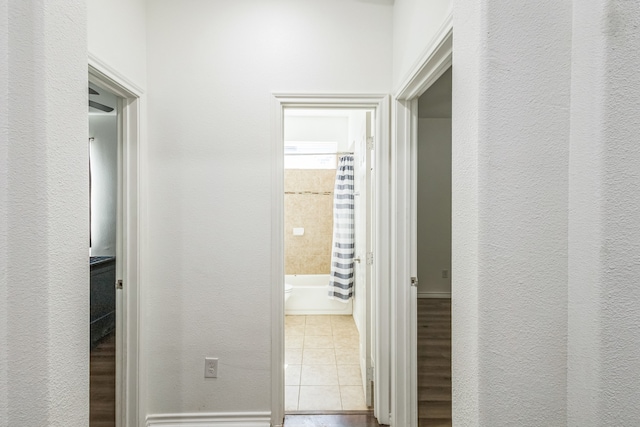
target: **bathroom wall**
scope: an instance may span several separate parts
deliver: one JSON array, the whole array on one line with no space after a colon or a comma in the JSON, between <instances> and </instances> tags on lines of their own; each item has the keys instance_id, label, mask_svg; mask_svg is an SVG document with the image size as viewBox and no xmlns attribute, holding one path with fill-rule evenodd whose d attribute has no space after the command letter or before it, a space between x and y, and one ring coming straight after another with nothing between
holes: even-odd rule
<instances>
[{"instance_id":1,"label":"bathroom wall","mask_svg":"<svg viewBox=\"0 0 640 427\"><path fill-rule=\"evenodd\" d=\"M91 256L115 256L116 238L117 190L117 118L115 114L90 114L89 119L89 136L95 139L89 142L90 146L91 174Z\"/></svg>"},{"instance_id":2,"label":"bathroom wall","mask_svg":"<svg viewBox=\"0 0 640 427\"><path fill-rule=\"evenodd\" d=\"M285 274L330 274L331 249L333 226L333 192L336 170L332 169L319 170L313 169L287 169L285 173L285 213L284 217L285 225ZM300 236L293 235L293 228L304 227L304 235ZM287 194L304 192L325 193L327 194Z\"/></svg>"},{"instance_id":3,"label":"bathroom wall","mask_svg":"<svg viewBox=\"0 0 640 427\"><path fill-rule=\"evenodd\" d=\"M332 169L285 169L285 274L330 274L331 250L333 227L333 192L336 170ZM345 110L290 110L286 113L284 125L284 140L302 142L336 142L338 152L349 151L354 112ZM293 227L304 228L304 236L293 236ZM286 194L288 193L327 193L325 194Z\"/></svg>"}]
</instances>

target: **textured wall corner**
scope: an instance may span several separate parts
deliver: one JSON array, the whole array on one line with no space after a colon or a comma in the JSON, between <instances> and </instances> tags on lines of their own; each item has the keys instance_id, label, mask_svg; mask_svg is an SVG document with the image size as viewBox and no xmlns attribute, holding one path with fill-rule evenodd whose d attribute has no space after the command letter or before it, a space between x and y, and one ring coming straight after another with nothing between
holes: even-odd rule
<instances>
[{"instance_id":1,"label":"textured wall corner","mask_svg":"<svg viewBox=\"0 0 640 427\"><path fill-rule=\"evenodd\" d=\"M509 426L563 425L566 419L567 229L571 31L571 3L544 1L524 3L490 0L477 5L471 0L454 4L453 123L453 265L452 269L453 347L466 350L455 352L453 363L454 423L462 425Z\"/></svg>"},{"instance_id":2,"label":"textured wall corner","mask_svg":"<svg viewBox=\"0 0 640 427\"><path fill-rule=\"evenodd\" d=\"M569 355L568 388L569 426L635 425L640 418L640 385L637 380L640 364L637 350L640 346L640 290L637 285L640 275L640 148L637 141L640 134L640 79L637 71L640 67L640 12L636 2L621 0L575 2L573 7L574 23L573 30L570 187Z\"/></svg>"},{"instance_id":3,"label":"textured wall corner","mask_svg":"<svg viewBox=\"0 0 640 427\"><path fill-rule=\"evenodd\" d=\"M8 28L8 2L0 2L0 343L7 343L7 263L8 249L7 245L8 189L8 110L9 106L8 99L8 41L9 37ZM0 348L0 426L8 425L8 368L7 364L8 352L7 346L3 345Z\"/></svg>"},{"instance_id":4,"label":"textured wall corner","mask_svg":"<svg viewBox=\"0 0 640 427\"><path fill-rule=\"evenodd\" d=\"M6 179L6 203L3 213L7 228L6 238L0 243L8 255L6 274L6 345L2 345L7 357L8 425L88 426L88 311L88 192L86 11L81 1L61 0L54 4L35 1L10 2L8 6L8 55L0 68L7 70L8 136Z\"/></svg>"}]
</instances>

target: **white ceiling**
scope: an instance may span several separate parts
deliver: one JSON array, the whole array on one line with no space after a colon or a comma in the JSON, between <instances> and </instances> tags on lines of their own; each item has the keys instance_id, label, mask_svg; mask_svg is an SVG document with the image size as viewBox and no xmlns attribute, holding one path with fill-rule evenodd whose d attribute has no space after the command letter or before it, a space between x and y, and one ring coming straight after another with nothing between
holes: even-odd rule
<instances>
[{"instance_id":1,"label":"white ceiling","mask_svg":"<svg viewBox=\"0 0 640 427\"><path fill-rule=\"evenodd\" d=\"M450 67L424 94L419 97L418 104L418 116L421 118L451 118L452 98L452 73Z\"/></svg>"}]
</instances>

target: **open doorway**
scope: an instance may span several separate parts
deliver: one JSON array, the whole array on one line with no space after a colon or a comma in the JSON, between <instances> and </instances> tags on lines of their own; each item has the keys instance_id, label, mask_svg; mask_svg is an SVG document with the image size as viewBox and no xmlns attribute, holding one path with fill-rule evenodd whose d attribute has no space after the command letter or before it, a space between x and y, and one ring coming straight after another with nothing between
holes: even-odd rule
<instances>
[{"instance_id":1,"label":"open doorway","mask_svg":"<svg viewBox=\"0 0 640 427\"><path fill-rule=\"evenodd\" d=\"M118 98L112 93L97 85L89 83L89 138L90 238L89 246L90 282L90 426L116 426L116 271L122 261L116 256L118 235L117 229L118 203L118 152Z\"/></svg>"},{"instance_id":2,"label":"open doorway","mask_svg":"<svg viewBox=\"0 0 640 427\"><path fill-rule=\"evenodd\" d=\"M355 401L355 411L364 411L365 417L373 417L381 424L390 424L390 344L389 264L383 260L389 259L389 100L387 96L373 95L274 95L273 159L272 286L272 424L277 427L284 425L286 404L287 412L292 412L318 414L349 410L342 407L352 407L348 400ZM330 238L328 249L323 252L326 283L320 286L321 298L312 298L313 302L337 304L342 313L317 314L301 314L305 318L288 321L289 329L297 330L298 337L285 341L285 313L293 317L304 299L297 301L293 298L312 290L301 284L300 290L285 286L285 282L295 281L297 274L286 274L285 247L304 243L302 238L321 222L318 218L308 227L288 221L285 228L285 195L292 199L324 199L325 212L334 207L333 196L345 196L341 191L352 186L353 194L345 199L353 201L353 225L339 225L353 234L353 243L341 240L346 236L338 236L339 250L333 251L333 223L325 234L325 245ZM305 340L314 347L330 345L334 348L309 348L307 361L319 361L318 365L335 365L335 375L330 381L336 383L338 394L330 409L328 404L313 408L305 402L315 398L301 400L304 378ZM319 159L328 154L333 163L325 178L328 188L293 188L286 184L285 153L286 144L290 155L296 150L300 155L287 157L287 165ZM335 138L294 136L284 125L290 116L301 126L310 110L318 117L340 116L346 125L346 145L340 146ZM340 271L333 276L331 269L336 253L340 269L351 262L353 271ZM307 379L320 377L327 381L320 371L328 368L309 367ZM336 185L348 171L354 184L344 187ZM340 387L339 368L342 374L347 404L343 404ZM354 280L352 288L342 282L351 275ZM290 176L304 175L302 169L294 169ZM329 213L324 221L330 224L335 217ZM289 365L299 365L299 377L297 367L285 373ZM369 238L356 239L356 235L364 232ZM305 335L307 329L314 334L309 340ZM284 387L293 387L288 397ZM346 354L346 346L357 351ZM363 230L354 229L359 222ZM316 184L322 180L309 179ZM361 214L364 220L355 221ZM354 252L344 254L347 249Z\"/></svg>"},{"instance_id":3,"label":"open doorway","mask_svg":"<svg viewBox=\"0 0 640 427\"><path fill-rule=\"evenodd\" d=\"M451 320L438 321L439 325L418 323L418 296L442 297L447 302L447 285L455 286L455 273L450 270L451 249L447 249L449 238L445 237L431 247L425 239L437 239L444 234L450 234L446 226L424 228L429 222L422 221L421 238L418 229L418 203L422 203L421 211L439 218L451 216L445 208L451 209L452 192L445 193L442 176L451 175L451 153L446 168L441 164L446 161L446 151L451 149L439 144L423 144L420 151L418 138L433 136L436 140L451 132L445 132L447 125L437 126L431 119L450 119L446 117L429 117L427 102L438 108L433 96L435 91L441 92L438 97L447 105L451 105L451 84L433 85L445 74L443 82L448 81L448 75L455 76L452 66L453 50L453 23L450 19L437 35L411 75L402 84L395 97L395 142L393 163L395 172L391 177L394 193L391 210L397 214L393 218L392 239L395 249L391 260L393 273L394 315L392 352L394 356L392 407L395 425L414 427L425 424L424 419L433 418L444 420L440 425L448 425L451 412L449 384L453 378L450 372L444 379L444 396L433 396L429 388L437 382L428 380L424 365L419 367L419 361L444 364L443 370L451 372L451 337L444 349L428 347L432 343L437 343L441 335L451 336L451 326L438 330L443 324L451 325ZM436 417L431 417L424 405L419 410L419 401L432 399L443 398L445 403L437 404L448 409L442 411L438 408ZM439 178L424 176L430 183L420 186L419 175L422 164L422 172L440 170ZM420 154L440 160L434 166L419 160ZM418 191L435 192L430 203L424 203L425 193L419 196ZM425 352L442 355L438 361L427 358ZM425 256L430 259L428 269L424 269ZM433 298L420 298L420 302L429 303ZM433 86L433 92L420 99ZM419 335L423 335L423 343L419 345ZM437 421L426 425L439 425ZM450 306L443 311L450 312ZM427 276L422 278L419 273Z\"/></svg>"},{"instance_id":4,"label":"open doorway","mask_svg":"<svg viewBox=\"0 0 640 427\"><path fill-rule=\"evenodd\" d=\"M91 268L91 320L90 395L90 425L138 426L143 422L138 410L139 392L138 360L139 356L139 319L140 200L140 160L141 134L140 105L142 90L114 70L90 56L88 69L89 91L89 129L91 216L90 262L94 264ZM94 352L102 346L102 352ZM98 278L94 279L94 269Z\"/></svg>"},{"instance_id":5,"label":"open doorway","mask_svg":"<svg viewBox=\"0 0 640 427\"><path fill-rule=\"evenodd\" d=\"M451 426L451 214L451 198L452 194L451 179L451 137L452 73L450 67L418 98L416 214L417 272L418 281L417 292L417 348L418 426Z\"/></svg>"},{"instance_id":6,"label":"open doorway","mask_svg":"<svg viewBox=\"0 0 640 427\"><path fill-rule=\"evenodd\" d=\"M367 411L373 408L371 332L372 227L373 221L371 181L373 148L373 109L286 109L284 117L284 231L285 287L285 412L290 413L310 413L328 411Z\"/></svg>"}]
</instances>

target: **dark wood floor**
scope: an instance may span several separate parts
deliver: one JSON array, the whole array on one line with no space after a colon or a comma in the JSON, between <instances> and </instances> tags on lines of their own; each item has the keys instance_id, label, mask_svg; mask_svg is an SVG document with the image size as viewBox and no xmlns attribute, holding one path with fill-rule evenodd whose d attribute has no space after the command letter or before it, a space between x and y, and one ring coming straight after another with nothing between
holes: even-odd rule
<instances>
[{"instance_id":1,"label":"dark wood floor","mask_svg":"<svg viewBox=\"0 0 640 427\"><path fill-rule=\"evenodd\" d=\"M368 413L366 414L346 414L324 415L285 415L284 427L380 427L372 413Z\"/></svg>"},{"instance_id":2,"label":"dark wood floor","mask_svg":"<svg viewBox=\"0 0 640 427\"><path fill-rule=\"evenodd\" d=\"M419 402L418 409L419 427L448 427L452 425L451 418L451 299L418 299L418 398Z\"/></svg>"},{"instance_id":3,"label":"dark wood floor","mask_svg":"<svg viewBox=\"0 0 640 427\"><path fill-rule=\"evenodd\" d=\"M112 333L101 341L95 349L91 351L90 356L90 427L111 427L115 426L115 333Z\"/></svg>"}]
</instances>

